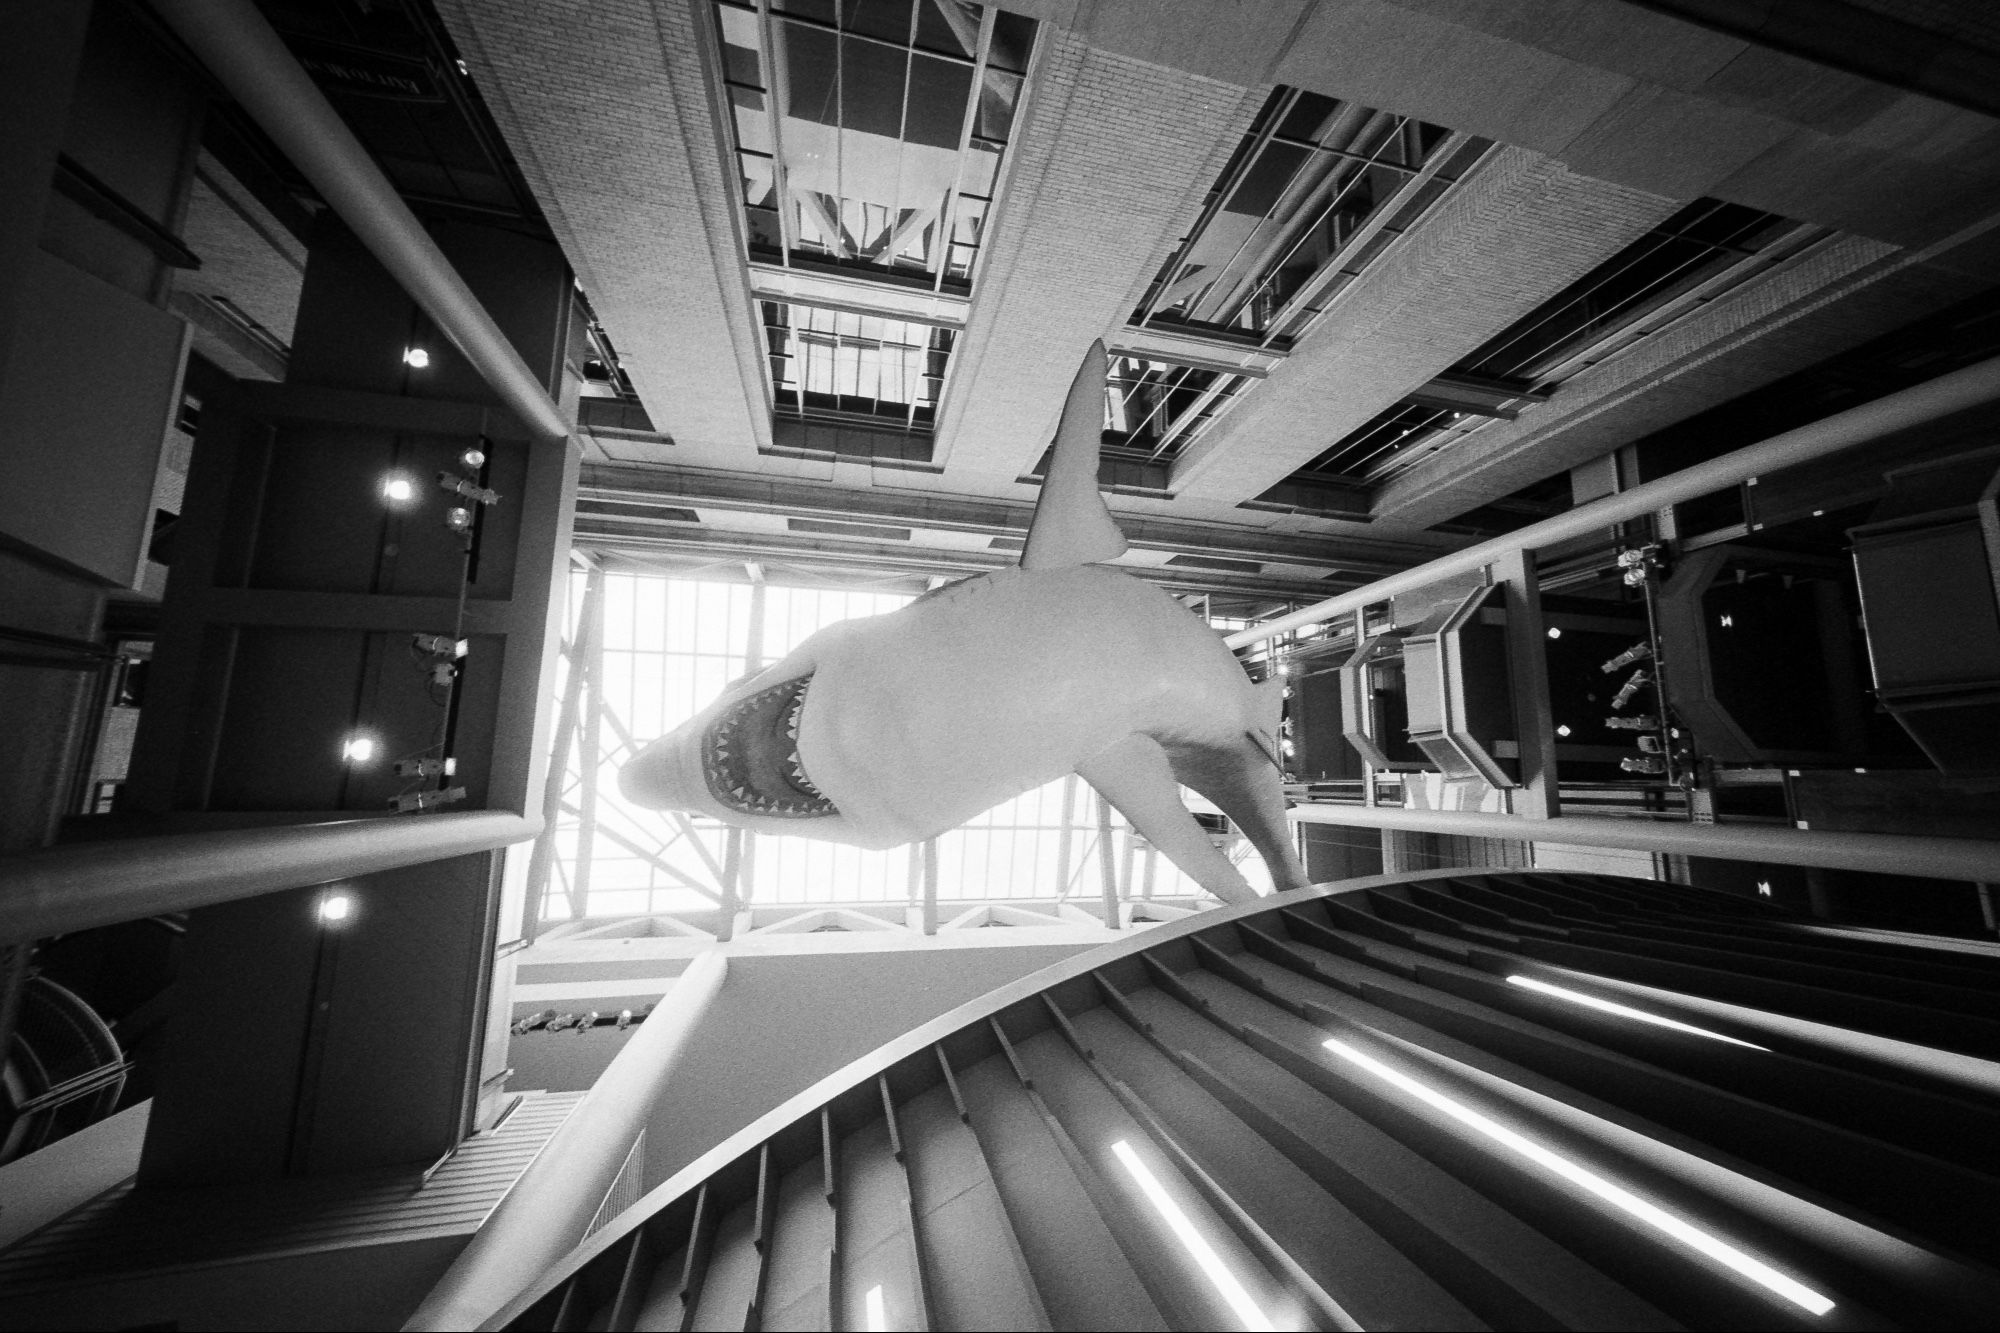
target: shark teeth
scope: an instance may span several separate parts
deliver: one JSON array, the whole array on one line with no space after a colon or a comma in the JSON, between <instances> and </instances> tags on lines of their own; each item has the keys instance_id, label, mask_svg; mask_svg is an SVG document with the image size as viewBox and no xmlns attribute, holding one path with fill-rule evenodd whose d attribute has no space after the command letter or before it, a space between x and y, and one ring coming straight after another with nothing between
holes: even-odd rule
<instances>
[{"instance_id":1,"label":"shark teeth","mask_svg":"<svg viewBox=\"0 0 2000 1333\"><path fill-rule=\"evenodd\" d=\"M784 818L813 818L838 814L837 808L806 775L797 744L810 676L788 681L740 699L710 725L703 751L703 772L711 793L719 803L742 813Z\"/></svg>"}]
</instances>

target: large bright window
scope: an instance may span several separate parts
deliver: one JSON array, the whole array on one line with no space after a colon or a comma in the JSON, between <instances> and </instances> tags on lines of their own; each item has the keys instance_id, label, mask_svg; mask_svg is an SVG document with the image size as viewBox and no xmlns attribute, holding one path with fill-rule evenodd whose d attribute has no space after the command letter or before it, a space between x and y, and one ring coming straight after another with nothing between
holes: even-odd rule
<instances>
[{"instance_id":1,"label":"large bright window","mask_svg":"<svg viewBox=\"0 0 2000 1333\"><path fill-rule=\"evenodd\" d=\"M731 864L729 828L715 820L666 814L629 805L618 795L616 771L637 749L691 717L751 669L776 661L823 627L848 618L891 612L912 600L909 593L777 586L612 572L587 575L577 571L570 586L571 623L557 686L556 710L573 718L553 870L541 910L544 919L665 914L713 909L720 900ZM1074 776L1024 793L936 840L936 893L941 904L1026 899L1101 901L1107 868L1121 897L1185 899L1201 891L1111 812L1106 825L1095 792ZM739 903L749 906L908 902L923 894L924 856L921 846L872 852L806 838L761 834L738 841L734 879ZM593 703L589 671L565 710L571 675L580 662L598 661L602 700ZM1232 847L1251 883L1269 888L1262 862ZM587 793L581 755L596 746L594 792ZM590 581L600 583L601 613L593 619L586 614Z\"/></svg>"}]
</instances>

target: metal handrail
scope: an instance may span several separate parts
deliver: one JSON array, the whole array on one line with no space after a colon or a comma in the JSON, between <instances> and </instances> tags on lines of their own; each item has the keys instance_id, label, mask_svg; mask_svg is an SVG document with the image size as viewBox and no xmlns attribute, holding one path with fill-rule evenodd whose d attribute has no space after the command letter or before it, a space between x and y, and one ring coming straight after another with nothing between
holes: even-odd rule
<instances>
[{"instance_id":1,"label":"metal handrail","mask_svg":"<svg viewBox=\"0 0 2000 1333\"><path fill-rule=\"evenodd\" d=\"M386 816L68 844L0 857L0 943L18 942L474 853L489 851L536 837L542 821L506 811L461 811L410 817Z\"/></svg>"},{"instance_id":2,"label":"metal handrail","mask_svg":"<svg viewBox=\"0 0 2000 1333\"><path fill-rule=\"evenodd\" d=\"M1234 650L1294 629L1317 624L1457 574L1479 569L1508 554L1535 549L1594 532L1745 481L2000 399L2000 356L1871 401L1766 440L1473 546L1230 635L1224 642Z\"/></svg>"}]
</instances>

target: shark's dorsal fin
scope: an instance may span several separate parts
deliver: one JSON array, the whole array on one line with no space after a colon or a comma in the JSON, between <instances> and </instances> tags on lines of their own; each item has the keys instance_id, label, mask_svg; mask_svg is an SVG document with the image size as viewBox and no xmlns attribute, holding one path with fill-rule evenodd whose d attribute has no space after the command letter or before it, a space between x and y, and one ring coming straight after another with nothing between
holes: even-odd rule
<instances>
[{"instance_id":1,"label":"shark's dorsal fin","mask_svg":"<svg viewBox=\"0 0 2000 1333\"><path fill-rule=\"evenodd\" d=\"M1113 560L1127 550L1126 540L1111 516L1099 490L1098 476L1107 352L1101 340L1092 345L1068 393L1052 455L1022 555L1021 568L1031 571L1057 569Z\"/></svg>"}]
</instances>

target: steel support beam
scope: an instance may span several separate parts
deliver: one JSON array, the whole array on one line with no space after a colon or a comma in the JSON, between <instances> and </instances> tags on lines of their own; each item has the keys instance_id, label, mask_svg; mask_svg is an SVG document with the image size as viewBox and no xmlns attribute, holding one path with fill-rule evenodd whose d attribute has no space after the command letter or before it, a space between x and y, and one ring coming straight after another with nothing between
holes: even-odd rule
<instances>
[{"instance_id":1,"label":"steel support beam","mask_svg":"<svg viewBox=\"0 0 2000 1333\"><path fill-rule=\"evenodd\" d=\"M1938 377L1670 475L1454 553L1233 634L1224 641L1234 650L1292 630L1320 623L1457 574L1477 570L1517 551L1530 551L1607 528L1769 473L1813 461L1821 457L2000 399L2000 358L1991 359Z\"/></svg>"},{"instance_id":2,"label":"steel support beam","mask_svg":"<svg viewBox=\"0 0 2000 1333\"><path fill-rule=\"evenodd\" d=\"M464 811L401 817L390 816L70 844L0 858L0 943L27 941L121 922L502 848L537 836L541 820L503 811Z\"/></svg>"},{"instance_id":3,"label":"steel support beam","mask_svg":"<svg viewBox=\"0 0 2000 1333\"><path fill-rule=\"evenodd\" d=\"M389 181L251 0L158 0L152 6L266 132L377 259L391 273L532 433L548 440L567 440L571 430L545 387L453 267Z\"/></svg>"},{"instance_id":4,"label":"steel support beam","mask_svg":"<svg viewBox=\"0 0 2000 1333\"><path fill-rule=\"evenodd\" d=\"M1852 870L1974 882L2000 881L2000 841L1862 833L1808 831L1774 826L1659 822L1635 818L1568 816L1540 819L1515 815L1310 802L1289 810L1293 821L1624 849L1734 860Z\"/></svg>"},{"instance_id":5,"label":"steel support beam","mask_svg":"<svg viewBox=\"0 0 2000 1333\"><path fill-rule=\"evenodd\" d=\"M594 565L588 574L583 613L590 621L587 633L578 635L587 643L587 651L578 664L588 699L581 716L578 730L580 790L576 860L570 906L572 919L581 919L586 912L598 818L599 771L603 761L604 678L603 569Z\"/></svg>"},{"instance_id":6,"label":"steel support beam","mask_svg":"<svg viewBox=\"0 0 2000 1333\"><path fill-rule=\"evenodd\" d=\"M691 1037L723 986L728 961L720 950L711 949L696 957L487 1219L404 1327L409 1330L474 1329L580 1243L676 1068Z\"/></svg>"},{"instance_id":7,"label":"steel support beam","mask_svg":"<svg viewBox=\"0 0 2000 1333\"><path fill-rule=\"evenodd\" d=\"M570 668L559 710L543 799L541 834L532 851L526 880L523 936L533 942L555 859L555 835L562 808L568 761L574 742L585 678L592 651L589 641L595 619L592 613L593 600L602 596L602 570L593 564L587 577L583 606L579 610L576 633L569 650Z\"/></svg>"}]
</instances>

